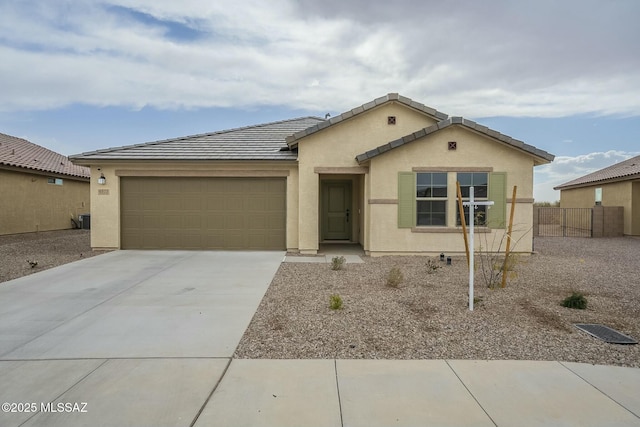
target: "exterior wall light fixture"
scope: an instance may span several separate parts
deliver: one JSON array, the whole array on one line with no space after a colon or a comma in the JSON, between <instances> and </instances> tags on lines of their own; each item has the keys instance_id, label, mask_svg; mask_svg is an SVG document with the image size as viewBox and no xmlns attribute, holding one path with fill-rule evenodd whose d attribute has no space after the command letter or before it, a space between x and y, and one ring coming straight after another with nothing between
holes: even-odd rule
<instances>
[{"instance_id":1,"label":"exterior wall light fixture","mask_svg":"<svg viewBox=\"0 0 640 427\"><path fill-rule=\"evenodd\" d=\"M106 179L103 173L101 173L100 177L99 177L97 182L101 185L105 185L106 183Z\"/></svg>"}]
</instances>

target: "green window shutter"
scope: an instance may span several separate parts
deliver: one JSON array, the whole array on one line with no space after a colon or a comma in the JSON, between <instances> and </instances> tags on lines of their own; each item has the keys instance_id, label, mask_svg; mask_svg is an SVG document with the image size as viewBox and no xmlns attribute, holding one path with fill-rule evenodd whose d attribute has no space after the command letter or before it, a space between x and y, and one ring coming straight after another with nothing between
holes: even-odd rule
<instances>
[{"instance_id":1,"label":"green window shutter","mask_svg":"<svg viewBox=\"0 0 640 427\"><path fill-rule=\"evenodd\" d=\"M495 202L488 210L487 217L487 224L490 228L499 229L504 229L506 224L506 172L493 172L489 174L489 180L488 199Z\"/></svg>"},{"instance_id":2,"label":"green window shutter","mask_svg":"<svg viewBox=\"0 0 640 427\"><path fill-rule=\"evenodd\" d=\"M416 201L415 190L416 192L415 175L413 172L398 172L398 228L410 228L415 225Z\"/></svg>"}]
</instances>

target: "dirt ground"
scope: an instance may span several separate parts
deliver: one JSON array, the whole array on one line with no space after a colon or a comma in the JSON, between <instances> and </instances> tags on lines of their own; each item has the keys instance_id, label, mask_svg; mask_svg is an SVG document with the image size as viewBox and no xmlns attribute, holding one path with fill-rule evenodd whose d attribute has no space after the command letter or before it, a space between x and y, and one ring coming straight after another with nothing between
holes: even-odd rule
<instances>
[{"instance_id":1,"label":"dirt ground","mask_svg":"<svg viewBox=\"0 0 640 427\"><path fill-rule=\"evenodd\" d=\"M85 258L94 256L104 253L104 251L92 251L90 244L90 230L72 229L65 230L7 235L0 236L0 283Z\"/></svg>"}]
</instances>

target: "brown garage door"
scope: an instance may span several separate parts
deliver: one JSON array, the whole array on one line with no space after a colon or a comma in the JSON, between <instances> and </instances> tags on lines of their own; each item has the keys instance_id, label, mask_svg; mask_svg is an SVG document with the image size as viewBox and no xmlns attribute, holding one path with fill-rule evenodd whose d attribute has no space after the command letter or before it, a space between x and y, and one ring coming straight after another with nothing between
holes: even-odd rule
<instances>
[{"instance_id":1,"label":"brown garage door","mask_svg":"<svg viewBox=\"0 0 640 427\"><path fill-rule=\"evenodd\" d=\"M286 248L285 234L286 214L286 178L197 178L153 177L121 177L121 248L126 249L271 249L282 250Z\"/></svg>"}]
</instances>

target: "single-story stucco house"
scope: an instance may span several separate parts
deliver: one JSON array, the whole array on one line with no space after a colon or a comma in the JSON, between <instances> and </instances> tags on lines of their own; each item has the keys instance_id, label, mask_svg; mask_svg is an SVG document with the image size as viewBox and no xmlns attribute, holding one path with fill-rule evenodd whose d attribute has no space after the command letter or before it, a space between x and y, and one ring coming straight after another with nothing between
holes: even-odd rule
<instances>
[{"instance_id":1,"label":"single-story stucco house","mask_svg":"<svg viewBox=\"0 0 640 427\"><path fill-rule=\"evenodd\" d=\"M97 249L277 249L315 255L321 242L357 242L370 255L433 253L463 253L464 243L457 214L456 181L460 181L465 198L473 184L477 198L496 202L482 218L477 230L491 241L503 235L511 203L516 203L514 227L517 252L532 250L533 166L549 163L555 156L462 117L451 117L393 92L327 120L309 117L97 151L70 156L76 164L91 166L92 246ZM512 186L518 185L517 200L511 200Z\"/></svg>"},{"instance_id":2,"label":"single-story stucco house","mask_svg":"<svg viewBox=\"0 0 640 427\"><path fill-rule=\"evenodd\" d=\"M0 196L2 200L0 212L0 235L67 229L73 228L72 217L77 223L79 215L90 213L90 171L87 167L75 165L65 156L21 138L0 133Z\"/></svg>"},{"instance_id":3,"label":"single-story stucco house","mask_svg":"<svg viewBox=\"0 0 640 427\"><path fill-rule=\"evenodd\" d=\"M640 236L640 155L629 159L565 183L553 188L561 191L560 207L565 208L590 208L594 206L623 206L624 235Z\"/></svg>"}]
</instances>

